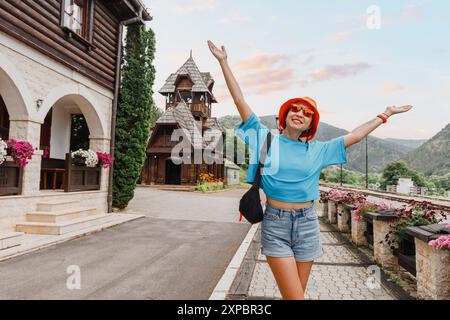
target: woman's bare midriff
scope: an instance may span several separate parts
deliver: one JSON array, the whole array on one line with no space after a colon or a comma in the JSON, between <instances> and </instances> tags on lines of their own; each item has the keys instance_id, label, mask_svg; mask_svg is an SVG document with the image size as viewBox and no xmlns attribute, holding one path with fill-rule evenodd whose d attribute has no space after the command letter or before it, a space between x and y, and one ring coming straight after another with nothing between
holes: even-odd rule
<instances>
[{"instance_id":1,"label":"woman's bare midriff","mask_svg":"<svg viewBox=\"0 0 450 320\"><path fill-rule=\"evenodd\" d=\"M313 201L298 203L291 203L278 201L267 197L267 201L269 205L280 208L285 209L297 209L304 208L310 206L313 202Z\"/></svg>"}]
</instances>

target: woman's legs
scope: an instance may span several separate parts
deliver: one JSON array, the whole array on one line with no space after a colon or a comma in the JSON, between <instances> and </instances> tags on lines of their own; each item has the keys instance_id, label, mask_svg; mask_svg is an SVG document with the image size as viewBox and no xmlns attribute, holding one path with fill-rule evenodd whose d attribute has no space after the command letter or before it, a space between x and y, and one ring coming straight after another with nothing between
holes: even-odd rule
<instances>
[{"instance_id":1,"label":"woman's legs","mask_svg":"<svg viewBox=\"0 0 450 320\"><path fill-rule=\"evenodd\" d=\"M279 289L284 300L304 300L304 293L299 274L298 268L294 257L288 257L278 258L274 257L266 256L269 265L273 273Z\"/></svg>"},{"instance_id":2,"label":"woman's legs","mask_svg":"<svg viewBox=\"0 0 450 320\"><path fill-rule=\"evenodd\" d=\"M300 280L303 290L303 292L306 292L307 285L311 270L313 265L313 261L310 261L306 262L297 262L297 266L298 276Z\"/></svg>"}]
</instances>

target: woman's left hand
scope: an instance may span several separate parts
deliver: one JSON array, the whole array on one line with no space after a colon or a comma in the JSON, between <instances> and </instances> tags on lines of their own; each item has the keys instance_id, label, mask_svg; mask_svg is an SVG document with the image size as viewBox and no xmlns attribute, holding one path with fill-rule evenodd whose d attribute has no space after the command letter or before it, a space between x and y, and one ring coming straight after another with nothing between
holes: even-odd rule
<instances>
[{"instance_id":1,"label":"woman's left hand","mask_svg":"<svg viewBox=\"0 0 450 320\"><path fill-rule=\"evenodd\" d=\"M409 111L413 107L410 105L406 105L404 106L399 107L393 106L387 107L385 113L390 116L395 114L402 113Z\"/></svg>"}]
</instances>

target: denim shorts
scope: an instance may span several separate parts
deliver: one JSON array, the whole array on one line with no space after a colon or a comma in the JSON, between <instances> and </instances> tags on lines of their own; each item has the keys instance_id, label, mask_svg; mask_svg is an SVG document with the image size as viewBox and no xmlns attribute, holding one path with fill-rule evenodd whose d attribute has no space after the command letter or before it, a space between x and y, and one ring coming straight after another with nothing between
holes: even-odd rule
<instances>
[{"instance_id":1,"label":"denim shorts","mask_svg":"<svg viewBox=\"0 0 450 320\"><path fill-rule=\"evenodd\" d=\"M320 236L320 228L317 213L314 201L310 206L299 209L283 209L272 206L266 202L261 232L261 244L262 254L272 257L294 257L297 262L302 262L313 261L323 255L322 243Z\"/></svg>"}]
</instances>

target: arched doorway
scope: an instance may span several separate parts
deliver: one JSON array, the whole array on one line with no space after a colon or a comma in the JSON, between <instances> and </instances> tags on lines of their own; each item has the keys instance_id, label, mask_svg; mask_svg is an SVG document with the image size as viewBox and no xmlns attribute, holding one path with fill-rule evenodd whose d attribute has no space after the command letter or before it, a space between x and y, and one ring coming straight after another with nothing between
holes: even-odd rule
<instances>
[{"instance_id":1,"label":"arched doorway","mask_svg":"<svg viewBox=\"0 0 450 320\"><path fill-rule=\"evenodd\" d=\"M9 137L9 126L10 128L9 119L9 114L4 101L1 95L0 96L0 138L3 140L7 140Z\"/></svg>"},{"instance_id":2,"label":"arched doorway","mask_svg":"<svg viewBox=\"0 0 450 320\"><path fill-rule=\"evenodd\" d=\"M67 181L69 179L78 186L82 186L88 184L97 189L96 184L100 188L100 180L99 172L80 172L79 170L71 171L69 176L68 166L72 168L70 164L71 158L66 158L72 152L81 149L85 150L90 149L91 143L90 138L92 133L102 134L104 132L101 121L92 103L83 96L76 94L68 94L56 100L53 105L49 108L41 127L41 133L40 146L44 151L41 164L41 169L40 190L68 190ZM95 190L91 187L85 190Z\"/></svg>"},{"instance_id":3,"label":"arched doorway","mask_svg":"<svg viewBox=\"0 0 450 320\"><path fill-rule=\"evenodd\" d=\"M24 80L18 70L0 53L0 139L5 140L13 138L25 141L28 137L28 133L24 127L22 122L30 120L29 108L31 104L30 96ZM22 177L24 169L19 167L15 161L5 160L0 167L0 196L11 195L18 195L22 193L23 185Z\"/></svg>"}]
</instances>

